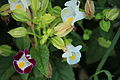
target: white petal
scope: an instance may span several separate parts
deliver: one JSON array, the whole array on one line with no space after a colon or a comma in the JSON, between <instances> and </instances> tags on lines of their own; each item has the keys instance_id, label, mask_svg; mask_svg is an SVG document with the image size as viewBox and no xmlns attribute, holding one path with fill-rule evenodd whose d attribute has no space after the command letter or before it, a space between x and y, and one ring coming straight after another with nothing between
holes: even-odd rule
<instances>
[{"instance_id":1,"label":"white petal","mask_svg":"<svg viewBox=\"0 0 120 80\"><path fill-rule=\"evenodd\" d=\"M68 18L73 17L75 17L75 12L74 11L71 7L68 7L64 8L61 12L61 16L63 21L65 22Z\"/></svg>"},{"instance_id":2,"label":"white petal","mask_svg":"<svg viewBox=\"0 0 120 80\"><path fill-rule=\"evenodd\" d=\"M64 58L66 58L73 55L72 54L70 51L65 52L67 53L62 54L63 59Z\"/></svg>"},{"instance_id":3,"label":"white petal","mask_svg":"<svg viewBox=\"0 0 120 80\"><path fill-rule=\"evenodd\" d=\"M75 59L73 61L69 56L67 59L68 64L77 64L80 60L81 54L77 53L74 53Z\"/></svg>"},{"instance_id":4,"label":"white petal","mask_svg":"<svg viewBox=\"0 0 120 80\"><path fill-rule=\"evenodd\" d=\"M8 0L8 1L10 4L15 3L21 1L19 0Z\"/></svg>"},{"instance_id":5,"label":"white petal","mask_svg":"<svg viewBox=\"0 0 120 80\"><path fill-rule=\"evenodd\" d=\"M26 63L25 64L22 68L19 69L23 70L32 64L26 59L25 54L23 54L21 58L20 58L18 62L17 60L17 65L22 62Z\"/></svg>"},{"instance_id":6,"label":"white petal","mask_svg":"<svg viewBox=\"0 0 120 80\"><path fill-rule=\"evenodd\" d=\"M67 1L65 4L65 6L70 7L74 8L73 9L78 5L80 5L80 1L76 0L70 0L72 1Z\"/></svg>"},{"instance_id":7,"label":"white petal","mask_svg":"<svg viewBox=\"0 0 120 80\"><path fill-rule=\"evenodd\" d=\"M74 21L72 23L73 25L76 21L81 20L85 18L85 13L81 11L79 11L79 7L77 6L75 10L75 15L76 13Z\"/></svg>"},{"instance_id":8,"label":"white petal","mask_svg":"<svg viewBox=\"0 0 120 80\"><path fill-rule=\"evenodd\" d=\"M24 6L24 8L28 8L30 5L30 0L21 0L21 1Z\"/></svg>"},{"instance_id":9,"label":"white petal","mask_svg":"<svg viewBox=\"0 0 120 80\"><path fill-rule=\"evenodd\" d=\"M82 47L80 44L79 46L75 47L77 51L78 50L79 51Z\"/></svg>"}]
</instances>

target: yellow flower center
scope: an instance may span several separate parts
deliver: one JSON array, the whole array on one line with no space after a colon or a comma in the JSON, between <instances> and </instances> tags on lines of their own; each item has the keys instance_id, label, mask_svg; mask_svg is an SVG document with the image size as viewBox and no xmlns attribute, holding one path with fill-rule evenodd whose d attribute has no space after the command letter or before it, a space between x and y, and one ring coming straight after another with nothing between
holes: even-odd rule
<instances>
[{"instance_id":1,"label":"yellow flower center","mask_svg":"<svg viewBox=\"0 0 120 80\"><path fill-rule=\"evenodd\" d=\"M17 1L16 0L12 0L13 3Z\"/></svg>"},{"instance_id":2,"label":"yellow flower center","mask_svg":"<svg viewBox=\"0 0 120 80\"><path fill-rule=\"evenodd\" d=\"M72 53L72 57L71 55L70 58L71 60L75 60L75 57Z\"/></svg>"},{"instance_id":3,"label":"yellow flower center","mask_svg":"<svg viewBox=\"0 0 120 80\"><path fill-rule=\"evenodd\" d=\"M75 18L71 17L67 19L68 20L66 21L71 23L74 19Z\"/></svg>"},{"instance_id":4,"label":"yellow flower center","mask_svg":"<svg viewBox=\"0 0 120 80\"><path fill-rule=\"evenodd\" d=\"M20 62L18 65L19 68L23 68L25 65L25 63L24 62Z\"/></svg>"},{"instance_id":5,"label":"yellow flower center","mask_svg":"<svg viewBox=\"0 0 120 80\"><path fill-rule=\"evenodd\" d=\"M14 8L19 9L23 7L21 6L23 5L19 4Z\"/></svg>"}]
</instances>

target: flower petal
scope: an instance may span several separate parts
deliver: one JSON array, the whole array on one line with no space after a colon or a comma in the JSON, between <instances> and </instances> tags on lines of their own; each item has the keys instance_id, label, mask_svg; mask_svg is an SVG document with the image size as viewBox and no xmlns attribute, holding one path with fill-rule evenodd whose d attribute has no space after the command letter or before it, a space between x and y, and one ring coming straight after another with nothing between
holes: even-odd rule
<instances>
[{"instance_id":1,"label":"flower petal","mask_svg":"<svg viewBox=\"0 0 120 80\"><path fill-rule=\"evenodd\" d=\"M24 8L28 8L29 7L31 3L30 4L30 0L21 0L22 4L23 4Z\"/></svg>"},{"instance_id":2,"label":"flower petal","mask_svg":"<svg viewBox=\"0 0 120 80\"><path fill-rule=\"evenodd\" d=\"M33 65L31 65L25 69L24 72L26 74L31 72L33 67Z\"/></svg>"},{"instance_id":3,"label":"flower petal","mask_svg":"<svg viewBox=\"0 0 120 80\"><path fill-rule=\"evenodd\" d=\"M75 0L70 0L72 1L68 1L64 4L66 5L64 6L71 7L74 9L76 6L80 4L80 2L81 1ZM78 3L79 3L79 4L78 4Z\"/></svg>"},{"instance_id":4,"label":"flower petal","mask_svg":"<svg viewBox=\"0 0 120 80\"><path fill-rule=\"evenodd\" d=\"M28 49L24 49L25 55L28 55L29 51Z\"/></svg>"},{"instance_id":5,"label":"flower petal","mask_svg":"<svg viewBox=\"0 0 120 80\"><path fill-rule=\"evenodd\" d=\"M72 17L73 19L75 15L75 11L70 7L68 7L64 8L61 12L61 15L62 19L64 22L68 20L67 19Z\"/></svg>"},{"instance_id":6,"label":"flower petal","mask_svg":"<svg viewBox=\"0 0 120 80\"><path fill-rule=\"evenodd\" d=\"M74 48L76 49L74 50L79 51L82 47L82 45L80 45Z\"/></svg>"},{"instance_id":7,"label":"flower petal","mask_svg":"<svg viewBox=\"0 0 120 80\"><path fill-rule=\"evenodd\" d=\"M67 58L68 65L69 64L77 64L80 60L81 54L78 52L75 53L71 56Z\"/></svg>"},{"instance_id":8,"label":"flower petal","mask_svg":"<svg viewBox=\"0 0 120 80\"><path fill-rule=\"evenodd\" d=\"M18 66L16 61L13 61L13 63L15 70L19 73L23 74L23 72Z\"/></svg>"},{"instance_id":9,"label":"flower petal","mask_svg":"<svg viewBox=\"0 0 120 80\"><path fill-rule=\"evenodd\" d=\"M36 63L35 59L29 59L28 61L33 64L34 67L36 64Z\"/></svg>"},{"instance_id":10,"label":"flower petal","mask_svg":"<svg viewBox=\"0 0 120 80\"><path fill-rule=\"evenodd\" d=\"M22 54L26 54L22 51L21 51L17 53L15 57L14 55L14 60L18 60L24 55Z\"/></svg>"}]
</instances>

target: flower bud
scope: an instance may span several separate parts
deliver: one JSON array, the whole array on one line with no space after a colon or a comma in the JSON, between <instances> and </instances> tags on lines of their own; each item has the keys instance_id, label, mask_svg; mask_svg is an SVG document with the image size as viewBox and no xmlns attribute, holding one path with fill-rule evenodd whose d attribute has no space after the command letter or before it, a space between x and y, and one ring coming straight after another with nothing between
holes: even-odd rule
<instances>
[{"instance_id":1,"label":"flower bud","mask_svg":"<svg viewBox=\"0 0 120 80\"><path fill-rule=\"evenodd\" d=\"M62 23L61 23L57 25L54 29L56 33L54 34L60 37L62 37L66 35L73 30L73 26L70 24L66 22Z\"/></svg>"},{"instance_id":2,"label":"flower bud","mask_svg":"<svg viewBox=\"0 0 120 80\"><path fill-rule=\"evenodd\" d=\"M91 19L92 18L94 17L95 10L94 6L94 2L91 0L87 0L85 4L85 11L87 18Z\"/></svg>"},{"instance_id":3,"label":"flower bud","mask_svg":"<svg viewBox=\"0 0 120 80\"><path fill-rule=\"evenodd\" d=\"M48 36L47 35L43 35L41 41L40 39L40 44L42 44L42 45L46 43L48 38Z\"/></svg>"}]
</instances>

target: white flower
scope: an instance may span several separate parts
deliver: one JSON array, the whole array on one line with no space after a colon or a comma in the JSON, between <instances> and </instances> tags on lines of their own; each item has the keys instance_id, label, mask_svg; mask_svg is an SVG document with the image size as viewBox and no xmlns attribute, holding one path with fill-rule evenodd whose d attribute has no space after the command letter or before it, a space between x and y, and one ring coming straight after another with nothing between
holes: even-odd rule
<instances>
[{"instance_id":1,"label":"white flower","mask_svg":"<svg viewBox=\"0 0 120 80\"><path fill-rule=\"evenodd\" d=\"M67 2L66 1L65 6L68 6L66 7L61 11L61 15L62 19L64 22L68 22L72 24L74 27L74 24L75 22L84 18L85 18L85 16L84 12L80 11L79 12L80 1L74 0L72 0Z\"/></svg>"},{"instance_id":2,"label":"white flower","mask_svg":"<svg viewBox=\"0 0 120 80\"><path fill-rule=\"evenodd\" d=\"M30 6L30 0L8 0L8 1L10 5L10 10L12 10L19 9L24 10Z\"/></svg>"},{"instance_id":3,"label":"white flower","mask_svg":"<svg viewBox=\"0 0 120 80\"><path fill-rule=\"evenodd\" d=\"M67 58L68 65L69 64L76 64L80 61L81 55L80 51L79 50L83 47L80 45L76 47L75 47L71 44L68 45L64 48L66 49L64 54L62 56L63 58Z\"/></svg>"}]
</instances>

